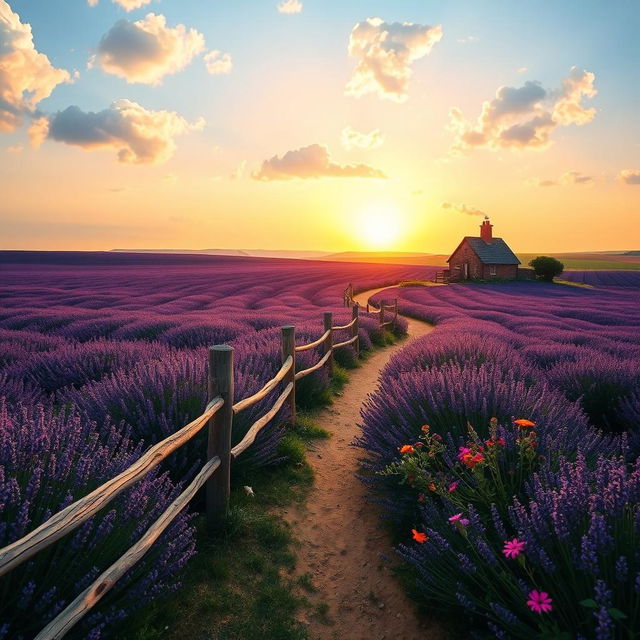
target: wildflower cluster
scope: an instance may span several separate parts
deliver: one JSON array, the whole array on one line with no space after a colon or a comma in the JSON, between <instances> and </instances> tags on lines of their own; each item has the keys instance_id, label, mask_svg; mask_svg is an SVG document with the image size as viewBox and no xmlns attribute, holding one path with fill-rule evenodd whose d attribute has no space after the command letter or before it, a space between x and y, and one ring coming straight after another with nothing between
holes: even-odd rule
<instances>
[{"instance_id":1,"label":"wildflower cluster","mask_svg":"<svg viewBox=\"0 0 640 640\"><path fill-rule=\"evenodd\" d=\"M504 514L513 496L522 494L525 482L544 460L537 452L536 423L525 419L514 420L510 428L500 427L496 418L491 418L488 428L488 438L482 439L471 425L467 424L467 439L463 445L455 446L450 438L444 439L427 425L423 425L418 441L398 447L399 457L377 473L411 490L419 504L429 499L444 500L463 510L469 502L480 505L496 504L500 513Z\"/></svg>"}]
</instances>

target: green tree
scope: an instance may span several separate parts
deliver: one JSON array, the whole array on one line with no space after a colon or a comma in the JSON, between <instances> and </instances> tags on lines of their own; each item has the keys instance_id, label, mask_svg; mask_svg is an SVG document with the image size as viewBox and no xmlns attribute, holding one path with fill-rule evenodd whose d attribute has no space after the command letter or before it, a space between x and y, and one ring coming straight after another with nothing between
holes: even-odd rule
<instances>
[{"instance_id":1,"label":"green tree","mask_svg":"<svg viewBox=\"0 0 640 640\"><path fill-rule=\"evenodd\" d=\"M534 270L537 278L548 282L552 282L554 278L562 273L564 269L564 264L555 258L547 256L539 256L529 262L529 264Z\"/></svg>"}]
</instances>

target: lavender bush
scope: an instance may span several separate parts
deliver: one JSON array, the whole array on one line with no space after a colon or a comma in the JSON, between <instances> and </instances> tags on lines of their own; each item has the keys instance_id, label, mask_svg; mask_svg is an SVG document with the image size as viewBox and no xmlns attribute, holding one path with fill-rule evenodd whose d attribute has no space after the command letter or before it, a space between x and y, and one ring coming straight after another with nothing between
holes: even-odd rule
<instances>
[{"instance_id":1,"label":"lavender bush","mask_svg":"<svg viewBox=\"0 0 640 640\"><path fill-rule=\"evenodd\" d=\"M401 545L400 553L418 572L420 586L427 599L463 613L487 629L487 638L633 638L640 622L640 567L635 542L640 532L640 460L630 470L622 458L601 458L593 470L580 455L575 462L561 461L558 471L542 471L534 475L524 500L514 500L506 519L495 513L491 523L482 522L473 503L462 509L454 503L430 501L425 504L413 534L414 542Z\"/></svg>"},{"instance_id":2,"label":"lavender bush","mask_svg":"<svg viewBox=\"0 0 640 640\"><path fill-rule=\"evenodd\" d=\"M4 546L23 536L58 511L125 469L141 455L142 447L133 445L127 434L119 432L112 424L102 423L98 433L96 424L81 418L76 411L54 411L51 406L9 406L0 397L0 545ZM136 541L177 495L180 488L171 483L166 474L151 473L71 534L0 579L0 638L15 640L31 638L67 604ZM69 637L101 639L105 631L143 604L178 587L178 572L195 551L194 529L189 525L190 515L181 514L139 564L129 572Z\"/></svg>"}]
</instances>

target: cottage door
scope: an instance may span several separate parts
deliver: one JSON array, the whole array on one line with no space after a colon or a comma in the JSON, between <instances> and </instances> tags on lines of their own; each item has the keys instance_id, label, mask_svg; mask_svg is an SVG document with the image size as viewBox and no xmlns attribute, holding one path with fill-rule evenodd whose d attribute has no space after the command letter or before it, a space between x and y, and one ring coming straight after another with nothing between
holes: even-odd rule
<instances>
[{"instance_id":1,"label":"cottage door","mask_svg":"<svg viewBox=\"0 0 640 640\"><path fill-rule=\"evenodd\" d=\"M469 264L470 263L466 262L464 264L464 279L467 280L469 279Z\"/></svg>"}]
</instances>

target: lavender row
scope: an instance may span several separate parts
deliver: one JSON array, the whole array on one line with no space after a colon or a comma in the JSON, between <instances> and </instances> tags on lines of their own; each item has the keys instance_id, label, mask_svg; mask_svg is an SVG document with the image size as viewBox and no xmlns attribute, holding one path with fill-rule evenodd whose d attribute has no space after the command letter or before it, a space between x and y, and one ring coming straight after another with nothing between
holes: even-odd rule
<instances>
[{"instance_id":1,"label":"lavender row","mask_svg":"<svg viewBox=\"0 0 640 640\"><path fill-rule=\"evenodd\" d=\"M402 312L437 324L433 333L410 344L389 362L374 393L363 410L363 432L356 444L367 452L363 478L401 535L400 554L415 570L420 591L428 604L463 615L477 637L506 638L545 637L586 639L631 638L640 624L640 561L635 542L640 534L640 319L640 301L633 289L586 289L536 283L513 283L484 286L458 286L398 289L382 295L399 297Z\"/></svg>"}]
</instances>

